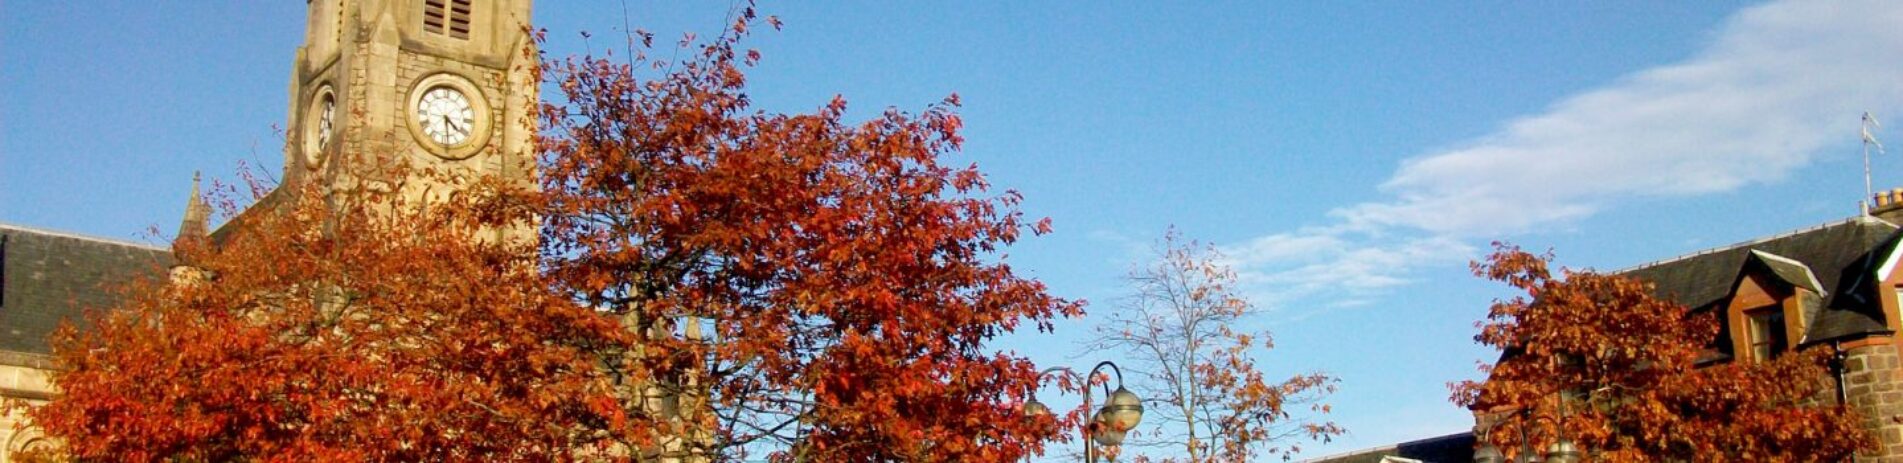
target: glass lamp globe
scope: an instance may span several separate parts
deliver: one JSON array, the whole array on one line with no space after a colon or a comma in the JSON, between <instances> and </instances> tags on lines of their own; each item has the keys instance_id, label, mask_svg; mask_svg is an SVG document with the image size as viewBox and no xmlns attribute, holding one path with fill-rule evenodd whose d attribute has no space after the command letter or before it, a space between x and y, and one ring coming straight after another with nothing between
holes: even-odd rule
<instances>
[{"instance_id":1,"label":"glass lamp globe","mask_svg":"<svg viewBox=\"0 0 1903 463\"><path fill-rule=\"evenodd\" d=\"M1051 409L1046 405L1038 401L1033 397L1021 406L1022 413L1026 416L1047 416L1052 414Z\"/></svg>"},{"instance_id":2,"label":"glass lamp globe","mask_svg":"<svg viewBox=\"0 0 1903 463\"><path fill-rule=\"evenodd\" d=\"M1473 459L1473 463L1507 463L1506 458L1499 448L1491 444L1487 444L1476 450Z\"/></svg>"},{"instance_id":3,"label":"glass lamp globe","mask_svg":"<svg viewBox=\"0 0 1903 463\"><path fill-rule=\"evenodd\" d=\"M1110 429L1122 432L1126 432L1133 429L1140 423L1144 411L1141 400L1137 395L1120 386L1110 396L1103 407L1099 410L1099 415L1104 417L1103 423Z\"/></svg>"},{"instance_id":4,"label":"glass lamp globe","mask_svg":"<svg viewBox=\"0 0 1903 463\"><path fill-rule=\"evenodd\" d=\"M1091 436L1094 442L1102 446L1111 447L1120 446L1129 430L1115 428L1113 414L1100 411L1094 415Z\"/></svg>"}]
</instances>

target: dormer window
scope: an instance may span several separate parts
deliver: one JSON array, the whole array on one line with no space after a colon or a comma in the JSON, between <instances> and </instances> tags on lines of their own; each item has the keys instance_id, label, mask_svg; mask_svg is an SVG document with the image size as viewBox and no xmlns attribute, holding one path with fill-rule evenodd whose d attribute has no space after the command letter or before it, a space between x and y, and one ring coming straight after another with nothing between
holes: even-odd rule
<instances>
[{"instance_id":1,"label":"dormer window","mask_svg":"<svg viewBox=\"0 0 1903 463\"><path fill-rule=\"evenodd\" d=\"M1751 310L1744 312L1747 317L1749 340L1754 359L1762 361L1771 359L1787 350L1784 309L1776 304Z\"/></svg>"},{"instance_id":2,"label":"dormer window","mask_svg":"<svg viewBox=\"0 0 1903 463\"><path fill-rule=\"evenodd\" d=\"M424 29L429 32L460 39L468 39L471 28L470 16L472 11L471 0L425 0L424 5L423 17Z\"/></svg>"},{"instance_id":3,"label":"dormer window","mask_svg":"<svg viewBox=\"0 0 1903 463\"><path fill-rule=\"evenodd\" d=\"M1804 262L1759 250L1751 250L1742 264L1725 309L1726 330L1732 352L1736 359L1743 361L1768 361L1806 342L1806 333L1813 314L1824 306L1827 293L1824 285Z\"/></svg>"}]
</instances>

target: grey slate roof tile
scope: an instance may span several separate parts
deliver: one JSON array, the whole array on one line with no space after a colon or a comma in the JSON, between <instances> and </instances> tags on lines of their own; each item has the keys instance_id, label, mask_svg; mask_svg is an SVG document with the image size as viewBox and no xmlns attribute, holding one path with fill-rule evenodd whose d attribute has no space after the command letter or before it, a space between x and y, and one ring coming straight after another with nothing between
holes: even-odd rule
<instances>
[{"instance_id":1,"label":"grey slate roof tile","mask_svg":"<svg viewBox=\"0 0 1903 463\"><path fill-rule=\"evenodd\" d=\"M1725 304L1747 264L1764 265L1777 277L1793 284L1812 275L1824 290L1821 301L1810 302L1818 307L1805 337L1808 342L1818 342L1887 331L1876 292L1880 289L1874 273L1897 243L1899 235L1898 226L1877 219L1858 217L1805 230L1715 249L1617 272L1653 283L1655 295L1674 300L1696 310L1712 310ZM1764 253L1778 258L1763 258Z\"/></svg>"},{"instance_id":2,"label":"grey slate roof tile","mask_svg":"<svg viewBox=\"0 0 1903 463\"><path fill-rule=\"evenodd\" d=\"M162 248L0 224L0 351L48 354L47 335L63 321L84 321L80 315L87 310L110 308L118 302L117 294L111 289L136 278L157 278L165 276L172 259L170 251Z\"/></svg>"}]
</instances>

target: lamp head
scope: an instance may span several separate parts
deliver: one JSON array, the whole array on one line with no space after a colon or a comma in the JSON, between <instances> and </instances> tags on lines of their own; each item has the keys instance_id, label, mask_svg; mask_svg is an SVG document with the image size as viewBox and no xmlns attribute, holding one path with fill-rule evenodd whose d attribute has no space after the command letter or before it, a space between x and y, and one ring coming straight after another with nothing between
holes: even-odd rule
<instances>
[{"instance_id":1,"label":"lamp head","mask_svg":"<svg viewBox=\"0 0 1903 463\"><path fill-rule=\"evenodd\" d=\"M1113 414L1101 411L1093 415L1091 429L1091 439L1099 445L1107 447L1117 447L1124 441L1129 429L1119 429L1114 424Z\"/></svg>"},{"instance_id":2,"label":"lamp head","mask_svg":"<svg viewBox=\"0 0 1903 463\"><path fill-rule=\"evenodd\" d=\"M1026 416L1032 417L1053 415L1051 409L1046 405L1041 403L1034 397L1032 397L1021 406L1021 412Z\"/></svg>"},{"instance_id":3,"label":"lamp head","mask_svg":"<svg viewBox=\"0 0 1903 463\"><path fill-rule=\"evenodd\" d=\"M1132 430L1140 423L1144 410L1141 400L1137 395L1122 387L1120 387L1111 393L1105 404L1098 412L1102 423L1110 429L1120 432L1126 432Z\"/></svg>"},{"instance_id":4,"label":"lamp head","mask_svg":"<svg viewBox=\"0 0 1903 463\"><path fill-rule=\"evenodd\" d=\"M1581 461L1582 454L1571 441L1562 439L1550 446L1546 455L1546 463L1576 463Z\"/></svg>"},{"instance_id":5,"label":"lamp head","mask_svg":"<svg viewBox=\"0 0 1903 463\"><path fill-rule=\"evenodd\" d=\"M1498 447L1491 444L1487 444L1477 449L1473 458L1473 463L1508 463L1503 453Z\"/></svg>"}]
</instances>

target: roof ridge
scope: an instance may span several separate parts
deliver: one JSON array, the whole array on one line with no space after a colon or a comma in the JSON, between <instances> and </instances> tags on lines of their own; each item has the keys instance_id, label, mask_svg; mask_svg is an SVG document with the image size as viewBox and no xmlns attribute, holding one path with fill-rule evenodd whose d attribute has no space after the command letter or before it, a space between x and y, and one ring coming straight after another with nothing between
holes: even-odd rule
<instances>
[{"instance_id":1,"label":"roof ridge","mask_svg":"<svg viewBox=\"0 0 1903 463\"><path fill-rule=\"evenodd\" d=\"M1385 451L1398 450L1403 445L1427 443L1458 439L1473 436L1473 431L1455 432L1455 433L1400 442L1373 447L1358 449L1301 460L1301 463L1316 462L1340 459L1348 457L1371 454L1378 454Z\"/></svg>"},{"instance_id":2,"label":"roof ridge","mask_svg":"<svg viewBox=\"0 0 1903 463\"><path fill-rule=\"evenodd\" d=\"M1899 229L1898 225L1870 216L1859 215L1844 219L1767 236L1723 246L1705 249L1664 259L1652 261L1608 272L1610 274L1620 274L1671 263L1705 255L1720 253L1784 238L1845 225L1867 224L1872 225L1883 225Z\"/></svg>"},{"instance_id":3,"label":"roof ridge","mask_svg":"<svg viewBox=\"0 0 1903 463\"><path fill-rule=\"evenodd\" d=\"M169 251L169 248L159 246L146 243L141 243L128 240L114 239L79 233L54 230L0 222L0 229L9 229L38 234L121 246L134 247L158 251Z\"/></svg>"}]
</instances>

